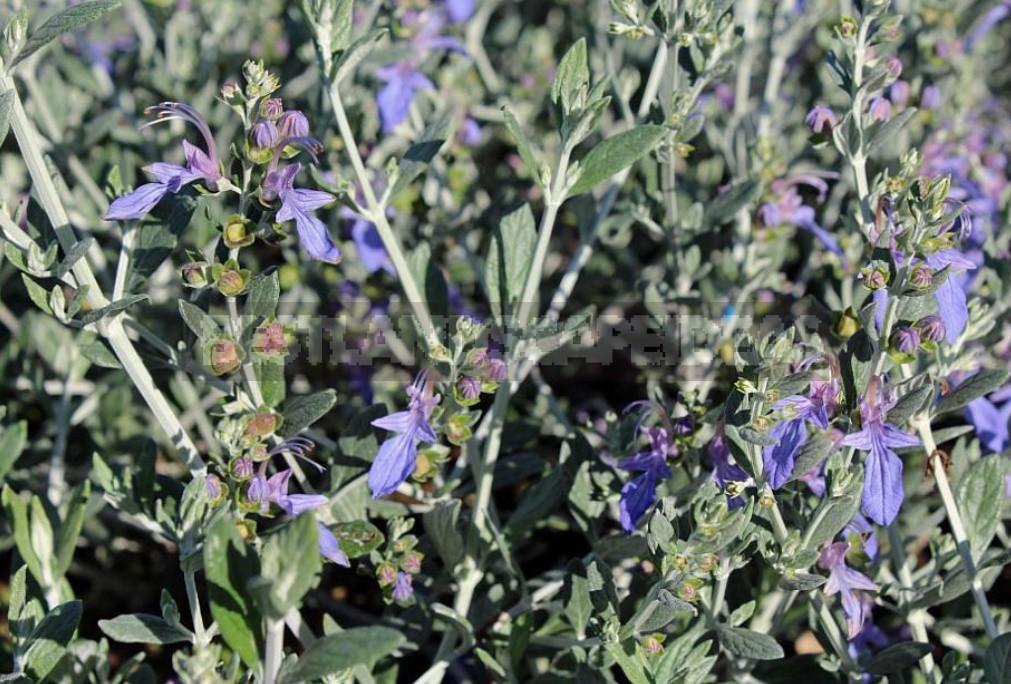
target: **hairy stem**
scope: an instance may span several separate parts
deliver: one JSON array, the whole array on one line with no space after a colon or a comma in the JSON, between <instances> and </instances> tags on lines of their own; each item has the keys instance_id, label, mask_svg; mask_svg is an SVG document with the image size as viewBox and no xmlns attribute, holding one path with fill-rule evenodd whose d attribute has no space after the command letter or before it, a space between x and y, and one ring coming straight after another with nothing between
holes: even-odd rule
<instances>
[{"instance_id":1,"label":"hairy stem","mask_svg":"<svg viewBox=\"0 0 1011 684\"><path fill-rule=\"evenodd\" d=\"M99 320L95 327L108 341L119 361L153 413L158 423L176 447L190 471L195 475L205 473L206 466L191 438L182 427L174 410L157 386L124 330L120 316ZM39 146L37 133L28 118L21 100L10 77L5 76L0 79L0 91L12 90L14 94L11 116L11 125L41 204L64 251L69 252L78 241ZM86 259L79 259L71 269L79 285L87 288L87 301L93 310L105 307L108 303Z\"/></svg>"}]
</instances>

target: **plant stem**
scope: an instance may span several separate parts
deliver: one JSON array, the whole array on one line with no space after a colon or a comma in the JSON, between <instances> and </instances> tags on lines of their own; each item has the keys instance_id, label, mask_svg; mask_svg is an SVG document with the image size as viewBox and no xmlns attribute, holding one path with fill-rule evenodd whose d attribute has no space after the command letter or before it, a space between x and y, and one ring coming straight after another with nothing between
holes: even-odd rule
<instances>
[{"instance_id":1,"label":"plant stem","mask_svg":"<svg viewBox=\"0 0 1011 684\"><path fill-rule=\"evenodd\" d=\"M284 624L283 620L266 620L266 628L265 659L263 665L264 670L262 678L263 684L275 684L283 656L283 646Z\"/></svg>"},{"instance_id":2,"label":"plant stem","mask_svg":"<svg viewBox=\"0 0 1011 684\"><path fill-rule=\"evenodd\" d=\"M893 521L888 527L891 555L901 587L899 604L905 611L907 603L906 593L913 590L911 574L907 565L903 545L898 528L897 522ZM912 609L905 614L915 641L930 644L925 623L926 611L922 609ZM921 669L928 684L936 683L935 664L932 653L928 652L919 662Z\"/></svg>"},{"instance_id":3,"label":"plant stem","mask_svg":"<svg viewBox=\"0 0 1011 684\"><path fill-rule=\"evenodd\" d=\"M206 646L209 640L207 635L202 616L202 613L193 570L191 569L184 569L183 573L188 602L190 609L196 646L201 647Z\"/></svg>"},{"instance_id":4,"label":"plant stem","mask_svg":"<svg viewBox=\"0 0 1011 684\"><path fill-rule=\"evenodd\" d=\"M176 447L193 475L204 474L206 466L190 437L180 423L173 409L157 386L124 330L120 315L100 320L94 325L99 333L106 337L119 361L153 413L160 426ZM14 95L11 113L11 125L41 204L64 251L69 252L78 241L39 146L37 133L29 120L11 77L4 76L0 78L0 92L10 90ZM71 269L79 285L88 288L87 301L93 310L101 308L109 303L105 297L86 259L79 259Z\"/></svg>"},{"instance_id":5,"label":"plant stem","mask_svg":"<svg viewBox=\"0 0 1011 684\"><path fill-rule=\"evenodd\" d=\"M353 132L345 111L339 88L327 79L327 83L329 96L340 135L349 157L359 186L365 199L368 212L367 218L375 224L381 239L395 269L405 295L421 329L428 348L441 344L429 311L427 303L409 267L403 250L386 216L385 209L377 200L359 152ZM323 75L330 73L329 65L324 64Z\"/></svg>"},{"instance_id":6,"label":"plant stem","mask_svg":"<svg viewBox=\"0 0 1011 684\"><path fill-rule=\"evenodd\" d=\"M911 422L916 429L924 445L930 467L936 481L957 547L970 582L971 592L982 617L988 637L993 641L999 634L974 561L965 527L947 477L946 471L932 433L929 417L922 413Z\"/></svg>"}]
</instances>

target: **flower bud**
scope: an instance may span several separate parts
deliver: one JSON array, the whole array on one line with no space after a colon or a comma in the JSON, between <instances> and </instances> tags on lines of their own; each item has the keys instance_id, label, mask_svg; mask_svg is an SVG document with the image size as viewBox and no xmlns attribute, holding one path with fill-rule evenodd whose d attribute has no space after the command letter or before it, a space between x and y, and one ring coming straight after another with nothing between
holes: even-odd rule
<instances>
[{"instance_id":1,"label":"flower bud","mask_svg":"<svg viewBox=\"0 0 1011 684\"><path fill-rule=\"evenodd\" d=\"M257 439L271 435L280 427L282 420L281 416L269 409L265 409L249 417L244 433L245 437Z\"/></svg>"},{"instance_id":2,"label":"flower bud","mask_svg":"<svg viewBox=\"0 0 1011 684\"><path fill-rule=\"evenodd\" d=\"M830 135L837 122L836 116L832 109L817 104L805 117L805 123L815 134L821 134Z\"/></svg>"},{"instance_id":3,"label":"flower bud","mask_svg":"<svg viewBox=\"0 0 1011 684\"><path fill-rule=\"evenodd\" d=\"M861 270L861 279L865 288L872 291L879 290L886 288L890 279L890 274L887 264L881 261L874 261Z\"/></svg>"},{"instance_id":4,"label":"flower bud","mask_svg":"<svg viewBox=\"0 0 1011 684\"><path fill-rule=\"evenodd\" d=\"M240 87L235 82L227 82L222 85L219 92L222 100L227 104L231 106L241 106L244 101L243 93Z\"/></svg>"},{"instance_id":5,"label":"flower bud","mask_svg":"<svg viewBox=\"0 0 1011 684\"><path fill-rule=\"evenodd\" d=\"M233 479L239 482L245 482L252 478L254 471L253 463L248 459L243 457L239 457L232 460L229 464L229 473Z\"/></svg>"},{"instance_id":6,"label":"flower bud","mask_svg":"<svg viewBox=\"0 0 1011 684\"><path fill-rule=\"evenodd\" d=\"M464 376L457 383L454 387L454 397L458 403L464 406L471 406L475 404L479 401L482 388L482 384L479 378Z\"/></svg>"},{"instance_id":7,"label":"flower bud","mask_svg":"<svg viewBox=\"0 0 1011 684\"><path fill-rule=\"evenodd\" d=\"M843 16L840 20L836 27L836 29L843 38L852 38L857 34L858 28L857 22L854 18L847 16Z\"/></svg>"},{"instance_id":8,"label":"flower bud","mask_svg":"<svg viewBox=\"0 0 1011 684\"><path fill-rule=\"evenodd\" d=\"M880 96L871 99L868 109L872 122L883 122L888 120L891 116L891 104L888 99Z\"/></svg>"},{"instance_id":9,"label":"flower bud","mask_svg":"<svg viewBox=\"0 0 1011 684\"><path fill-rule=\"evenodd\" d=\"M649 658L655 657L661 655L664 649L663 645L664 635L659 633L655 633L644 637L641 643L641 646L645 655Z\"/></svg>"},{"instance_id":10,"label":"flower bud","mask_svg":"<svg viewBox=\"0 0 1011 684\"><path fill-rule=\"evenodd\" d=\"M252 273L247 269L240 269L237 260L230 259L224 264L216 264L211 271L216 285L221 293L228 297L233 297L243 293L247 289Z\"/></svg>"},{"instance_id":11,"label":"flower bud","mask_svg":"<svg viewBox=\"0 0 1011 684\"><path fill-rule=\"evenodd\" d=\"M891 350L901 357L910 356L914 354L920 347L920 337L917 331L913 328L906 326L898 326L893 332L890 338L890 346Z\"/></svg>"},{"instance_id":12,"label":"flower bud","mask_svg":"<svg viewBox=\"0 0 1011 684\"><path fill-rule=\"evenodd\" d=\"M283 111L283 106L281 98L270 98L261 103L260 114L264 119L271 121L276 121L281 115Z\"/></svg>"},{"instance_id":13,"label":"flower bud","mask_svg":"<svg viewBox=\"0 0 1011 684\"><path fill-rule=\"evenodd\" d=\"M278 130L282 140L286 140L291 138L306 137L309 133L309 124L308 120L304 114L297 110L286 110L281 115L278 121Z\"/></svg>"},{"instance_id":14,"label":"flower bud","mask_svg":"<svg viewBox=\"0 0 1011 684\"><path fill-rule=\"evenodd\" d=\"M945 338L946 332L944 323L940 316L934 315L930 315L920 319L913 326L919 334L921 341L924 345L931 344L936 344Z\"/></svg>"},{"instance_id":15,"label":"flower bud","mask_svg":"<svg viewBox=\"0 0 1011 684\"><path fill-rule=\"evenodd\" d=\"M281 322L274 321L261 326L255 331L252 343L252 351L259 355L281 357L288 355L288 334Z\"/></svg>"},{"instance_id":16,"label":"flower bud","mask_svg":"<svg viewBox=\"0 0 1011 684\"><path fill-rule=\"evenodd\" d=\"M238 214L233 214L222 227L223 241L227 247L234 249L250 245L255 241L255 236L251 230L251 222L244 217Z\"/></svg>"},{"instance_id":17,"label":"flower bud","mask_svg":"<svg viewBox=\"0 0 1011 684\"><path fill-rule=\"evenodd\" d=\"M421 571L421 564L424 556L425 555L417 551L412 551L405 555L400 564L402 570L407 573L416 574Z\"/></svg>"},{"instance_id":18,"label":"flower bud","mask_svg":"<svg viewBox=\"0 0 1011 684\"><path fill-rule=\"evenodd\" d=\"M922 264L917 264L912 269L909 276L909 281L912 286L919 290L926 290L931 287L935 274L934 270Z\"/></svg>"},{"instance_id":19,"label":"flower bud","mask_svg":"<svg viewBox=\"0 0 1011 684\"><path fill-rule=\"evenodd\" d=\"M206 485L209 502L212 507L216 507L224 503L228 495L228 486L222 482L218 476L214 474L209 474L206 478Z\"/></svg>"},{"instance_id":20,"label":"flower bud","mask_svg":"<svg viewBox=\"0 0 1011 684\"><path fill-rule=\"evenodd\" d=\"M378 582L381 587L392 585L397 580L397 572L396 567L389 563L381 563L376 570L376 577Z\"/></svg>"},{"instance_id":21,"label":"flower bud","mask_svg":"<svg viewBox=\"0 0 1011 684\"><path fill-rule=\"evenodd\" d=\"M884 65L888 73L890 82L894 82L901 75L903 68L901 60L897 57L893 55L890 55L884 59Z\"/></svg>"},{"instance_id":22,"label":"flower bud","mask_svg":"<svg viewBox=\"0 0 1011 684\"><path fill-rule=\"evenodd\" d=\"M237 370L241 365L243 357L241 348L232 340L225 338L218 338L209 342L204 349L206 364L215 375L221 376L229 374Z\"/></svg>"},{"instance_id":23,"label":"flower bud","mask_svg":"<svg viewBox=\"0 0 1011 684\"><path fill-rule=\"evenodd\" d=\"M180 272L182 283L185 287L198 288L206 286L210 281L210 269L209 264L205 261L195 261L186 264L181 267Z\"/></svg>"}]
</instances>

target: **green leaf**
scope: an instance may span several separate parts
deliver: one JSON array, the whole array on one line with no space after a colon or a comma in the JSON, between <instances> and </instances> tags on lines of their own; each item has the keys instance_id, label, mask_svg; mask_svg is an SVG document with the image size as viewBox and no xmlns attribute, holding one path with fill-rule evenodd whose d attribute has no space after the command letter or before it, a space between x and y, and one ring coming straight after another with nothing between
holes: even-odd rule
<instances>
[{"instance_id":1,"label":"green leaf","mask_svg":"<svg viewBox=\"0 0 1011 684\"><path fill-rule=\"evenodd\" d=\"M1005 633L993 640L987 649L984 656L984 670L988 682L994 683L1011 681L1011 633Z\"/></svg>"},{"instance_id":2,"label":"green leaf","mask_svg":"<svg viewBox=\"0 0 1011 684\"><path fill-rule=\"evenodd\" d=\"M643 125L618 134L599 143L580 160L578 179L566 196L571 197L588 191L629 166L654 149L667 132L666 127L653 125Z\"/></svg>"},{"instance_id":3,"label":"green leaf","mask_svg":"<svg viewBox=\"0 0 1011 684\"><path fill-rule=\"evenodd\" d=\"M9 631L17 647L24 629L28 629L21 620L27 601L26 581L28 568L23 564L12 576L10 582L7 622L10 627Z\"/></svg>"},{"instance_id":4,"label":"green leaf","mask_svg":"<svg viewBox=\"0 0 1011 684\"><path fill-rule=\"evenodd\" d=\"M46 290L27 275L22 272L21 277L27 290L29 297L34 304L46 314L53 315L53 312L49 304L49 294Z\"/></svg>"},{"instance_id":5,"label":"green leaf","mask_svg":"<svg viewBox=\"0 0 1011 684\"><path fill-rule=\"evenodd\" d=\"M162 199L143 223L130 225L126 230L139 231L134 239L135 244L129 267L125 290L127 292L138 291L143 284L169 257L175 249L182 234L189 225L198 205L198 196L193 188L187 187L178 193L169 195Z\"/></svg>"},{"instance_id":6,"label":"green leaf","mask_svg":"<svg viewBox=\"0 0 1011 684\"><path fill-rule=\"evenodd\" d=\"M850 470L859 484L853 483L851 492L857 492L823 499L819 506L812 515L811 520L815 521L807 534L809 541L807 549L820 549L821 545L832 539L847 525L860 507L860 493L862 489L862 472Z\"/></svg>"},{"instance_id":7,"label":"green leaf","mask_svg":"<svg viewBox=\"0 0 1011 684\"><path fill-rule=\"evenodd\" d=\"M1 483L23 451L27 443L27 421L21 421L4 429L0 436L0 481Z\"/></svg>"},{"instance_id":8,"label":"green leaf","mask_svg":"<svg viewBox=\"0 0 1011 684\"><path fill-rule=\"evenodd\" d=\"M66 573L71 563L78 539L84 524L90 492L90 481L85 480L82 484L75 488L72 495L66 519L60 524L55 545L55 554L53 560L55 577L62 578Z\"/></svg>"},{"instance_id":9,"label":"green leaf","mask_svg":"<svg viewBox=\"0 0 1011 684\"><path fill-rule=\"evenodd\" d=\"M586 574L586 568L580 560L572 560L569 565L565 581L564 613L569 623L574 630L577 638L581 640L586 637L586 630L589 620L593 613L593 606L590 595L590 586Z\"/></svg>"},{"instance_id":10,"label":"green leaf","mask_svg":"<svg viewBox=\"0 0 1011 684\"><path fill-rule=\"evenodd\" d=\"M414 278L421 286L423 294L431 312L436 316L448 314L449 300L448 287L441 269L433 257L431 246L427 241L418 245L408 256L408 266Z\"/></svg>"},{"instance_id":11,"label":"green leaf","mask_svg":"<svg viewBox=\"0 0 1011 684\"><path fill-rule=\"evenodd\" d=\"M908 107L895 116L880 124L871 128L868 132L869 141L867 144L868 151L873 149L878 145L882 143L893 139L899 132L902 127L914 116L917 111L917 107Z\"/></svg>"},{"instance_id":12,"label":"green leaf","mask_svg":"<svg viewBox=\"0 0 1011 684\"><path fill-rule=\"evenodd\" d=\"M3 92L0 96L0 145L2 145L9 131L10 125L10 118L15 99L15 94L12 88Z\"/></svg>"},{"instance_id":13,"label":"green leaf","mask_svg":"<svg viewBox=\"0 0 1011 684\"><path fill-rule=\"evenodd\" d=\"M147 614L128 614L119 616L113 619L99 621L98 625L102 632L112 640L124 643L170 644L191 641L194 637L188 630L184 630L169 623L161 617Z\"/></svg>"},{"instance_id":14,"label":"green leaf","mask_svg":"<svg viewBox=\"0 0 1011 684\"><path fill-rule=\"evenodd\" d=\"M389 198L394 198L411 184L418 176L422 174L444 145L453 136L454 120L453 115L447 115L427 127L419 139L408 148L399 164L399 172L389 194Z\"/></svg>"},{"instance_id":15,"label":"green leaf","mask_svg":"<svg viewBox=\"0 0 1011 684\"><path fill-rule=\"evenodd\" d=\"M26 643L27 647L25 654L25 673L37 681L44 681L55 668L66 653L66 648L78 626L83 610L81 600L75 600L60 605L47 614L35 628Z\"/></svg>"},{"instance_id":16,"label":"green leaf","mask_svg":"<svg viewBox=\"0 0 1011 684\"><path fill-rule=\"evenodd\" d=\"M259 575L259 560L254 552L243 541L231 517L223 514L208 529L204 544L204 565L211 611L225 641L251 671L258 671L260 660L260 646L263 642L261 615L247 595L246 588L251 580Z\"/></svg>"},{"instance_id":17,"label":"green leaf","mask_svg":"<svg viewBox=\"0 0 1011 684\"><path fill-rule=\"evenodd\" d=\"M427 538L432 542L447 569L452 570L462 559L464 551L464 540L458 526L459 514L462 503L458 498L438 503L430 510L423 514L423 524Z\"/></svg>"},{"instance_id":18,"label":"green leaf","mask_svg":"<svg viewBox=\"0 0 1011 684\"><path fill-rule=\"evenodd\" d=\"M984 370L971 377L942 399L936 410L936 414L942 414L962 408L977 398L984 396L1004 385L1008 377L1008 372L1004 370Z\"/></svg>"},{"instance_id":19,"label":"green leaf","mask_svg":"<svg viewBox=\"0 0 1011 684\"><path fill-rule=\"evenodd\" d=\"M360 666L371 669L379 659L393 652L405 642L404 636L398 631L385 627L374 626L349 629L318 639L309 646L294 665L281 677L281 684L298 684L318 679Z\"/></svg>"},{"instance_id":20,"label":"green leaf","mask_svg":"<svg viewBox=\"0 0 1011 684\"><path fill-rule=\"evenodd\" d=\"M932 385L924 385L906 393L897 401L895 405L887 414L888 423L898 426L904 425L916 414L931 403L934 395L934 389Z\"/></svg>"},{"instance_id":21,"label":"green leaf","mask_svg":"<svg viewBox=\"0 0 1011 684\"><path fill-rule=\"evenodd\" d=\"M757 199L761 190L761 185L758 181L750 180L735 184L726 191L713 198L706 208L704 221L709 225L715 227L731 219L742 209L747 207Z\"/></svg>"},{"instance_id":22,"label":"green leaf","mask_svg":"<svg viewBox=\"0 0 1011 684\"><path fill-rule=\"evenodd\" d=\"M494 231L485 267L485 282L488 289L488 299L492 311L498 321L503 321L518 303L530 268L537 237L535 220L529 204L524 205L504 216Z\"/></svg>"},{"instance_id":23,"label":"green leaf","mask_svg":"<svg viewBox=\"0 0 1011 684\"><path fill-rule=\"evenodd\" d=\"M370 54L377 44L388 32L388 28L379 28L369 32L355 41L342 53L335 63L331 80L333 87L339 87L342 81L352 75L359 64Z\"/></svg>"},{"instance_id":24,"label":"green leaf","mask_svg":"<svg viewBox=\"0 0 1011 684\"><path fill-rule=\"evenodd\" d=\"M975 462L959 481L956 496L969 539L971 552L974 560L978 563L984 551L988 548L1000 522L1004 497L1004 469L1000 458L987 457Z\"/></svg>"},{"instance_id":25,"label":"green leaf","mask_svg":"<svg viewBox=\"0 0 1011 684\"><path fill-rule=\"evenodd\" d=\"M736 656L754 660L775 660L783 658L785 654L781 646L772 636L739 627L728 627L720 626L717 633L721 644L729 651Z\"/></svg>"},{"instance_id":26,"label":"green leaf","mask_svg":"<svg viewBox=\"0 0 1011 684\"><path fill-rule=\"evenodd\" d=\"M88 340L84 340L80 337L77 347L81 354L93 364L102 368L121 369L122 366L118 359L108 346L106 342L101 339L95 338ZM86 330L82 334L89 334Z\"/></svg>"},{"instance_id":27,"label":"green leaf","mask_svg":"<svg viewBox=\"0 0 1011 684\"><path fill-rule=\"evenodd\" d=\"M353 28L353 18L354 0L336 0L336 2L332 3L333 9L330 43L333 50L344 50L349 44Z\"/></svg>"},{"instance_id":28,"label":"green leaf","mask_svg":"<svg viewBox=\"0 0 1011 684\"><path fill-rule=\"evenodd\" d=\"M931 645L923 643L909 641L911 642L902 642L891 645L874 655L864 668L867 673L874 675L886 675L901 672L914 666L917 662L931 651Z\"/></svg>"},{"instance_id":29,"label":"green leaf","mask_svg":"<svg viewBox=\"0 0 1011 684\"><path fill-rule=\"evenodd\" d=\"M6 512L8 521L13 531L13 535L19 554L32 575L39 584L43 583L44 577L39 558L34 549L31 530L31 517L29 513L29 500L15 492L5 484L0 495L0 499Z\"/></svg>"},{"instance_id":30,"label":"green leaf","mask_svg":"<svg viewBox=\"0 0 1011 684\"><path fill-rule=\"evenodd\" d=\"M521 125L513 113L507 106L502 106L502 112L506 127L516 140L517 150L521 158L524 162L534 181L540 187L544 188L544 180L541 174L541 166L543 159L531 146L530 142Z\"/></svg>"},{"instance_id":31,"label":"green leaf","mask_svg":"<svg viewBox=\"0 0 1011 684\"><path fill-rule=\"evenodd\" d=\"M787 482L796 480L816 467L824 461L835 446L832 439L824 437L812 437L805 442L797 453L793 472Z\"/></svg>"},{"instance_id":32,"label":"green leaf","mask_svg":"<svg viewBox=\"0 0 1011 684\"><path fill-rule=\"evenodd\" d=\"M83 239L75 243L57 267L54 278L61 279L70 272L74 265L84 257L94 242L94 237L88 236Z\"/></svg>"},{"instance_id":33,"label":"green leaf","mask_svg":"<svg viewBox=\"0 0 1011 684\"><path fill-rule=\"evenodd\" d=\"M255 278L250 285L246 298L244 312L245 316L267 318L275 315L280 295L278 273L276 270L268 274Z\"/></svg>"},{"instance_id":34,"label":"green leaf","mask_svg":"<svg viewBox=\"0 0 1011 684\"><path fill-rule=\"evenodd\" d=\"M331 528L339 542L340 548L350 559L366 556L383 544L385 536L375 525L363 520L338 523Z\"/></svg>"},{"instance_id":35,"label":"green leaf","mask_svg":"<svg viewBox=\"0 0 1011 684\"><path fill-rule=\"evenodd\" d=\"M318 542L318 534L314 515L303 514L284 526L279 531L268 536L264 542L261 557L262 576L269 579L271 593L277 597L277 602L281 609L280 615L268 616L281 620L288 611L298 606L304 596L315 584L322 565Z\"/></svg>"},{"instance_id":36,"label":"green leaf","mask_svg":"<svg viewBox=\"0 0 1011 684\"><path fill-rule=\"evenodd\" d=\"M81 316L80 321L82 325L90 325L105 317L119 313L138 303L149 299L148 295L144 294L137 294L133 295L128 295L99 309L88 312Z\"/></svg>"},{"instance_id":37,"label":"green leaf","mask_svg":"<svg viewBox=\"0 0 1011 684\"><path fill-rule=\"evenodd\" d=\"M284 438L293 436L312 425L333 408L337 399L336 393L332 388L320 392L295 398L285 403L282 412L285 420L278 432Z\"/></svg>"},{"instance_id":38,"label":"green leaf","mask_svg":"<svg viewBox=\"0 0 1011 684\"><path fill-rule=\"evenodd\" d=\"M34 30L30 32L24 45L10 62L10 67L13 67L63 34L77 29L120 7L122 0L89 0L79 4L68 7L51 17Z\"/></svg>"},{"instance_id":39,"label":"green leaf","mask_svg":"<svg viewBox=\"0 0 1011 684\"><path fill-rule=\"evenodd\" d=\"M795 591L808 591L819 587L825 584L827 580L824 576L803 572L789 573L780 580L779 585L780 589Z\"/></svg>"},{"instance_id":40,"label":"green leaf","mask_svg":"<svg viewBox=\"0 0 1011 684\"><path fill-rule=\"evenodd\" d=\"M557 68L551 90L551 100L561 112L567 115L572 109L580 90L587 90L589 86L589 75L586 40L582 38L572 45L563 57Z\"/></svg>"}]
</instances>

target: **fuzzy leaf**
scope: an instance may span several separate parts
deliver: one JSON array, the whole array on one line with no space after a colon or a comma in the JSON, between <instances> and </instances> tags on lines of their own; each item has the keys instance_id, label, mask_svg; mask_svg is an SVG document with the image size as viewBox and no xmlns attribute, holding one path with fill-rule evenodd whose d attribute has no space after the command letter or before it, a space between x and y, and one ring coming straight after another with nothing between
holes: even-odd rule
<instances>
[{"instance_id":1,"label":"fuzzy leaf","mask_svg":"<svg viewBox=\"0 0 1011 684\"><path fill-rule=\"evenodd\" d=\"M405 637L398 631L386 627L374 626L344 630L319 639L311 644L288 671L281 676L281 684L295 684L315 680L363 665L371 669L379 659L391 653L405 642Z\"/></svg>"},{"instance_id":2,"label":"fuzzy leaf","mask_svg":"<svg viewBox=\"0 0 1011 684\"><path fill-rule=\"evenodd\" d=\"M318 420L332 409L337 399L336 393L332 388L317 393L292 399L285 403L282 412L285 420L278 432L283 438L291 437L314 424Z\"/></svg>"},{"instance_id":3,"label":"fuzzy leaf","mask_svg":"<svg viewBox=\"0 0 1011 684\"><path fill-rule=\"evenodd\" d=\"M984 370L971 377L942 399L936 410L936 414L942 414L962 408L974 400L987 394L1003 386L1007 382L1008 374L1007 370Z\"/></svg>"},{"instance_id":4,"label":"fuzzy leaf","mask_svg":"<svg viewBox=\"0 0 1011 684\"><path fill-rule=\"evenodd\" d=\"M230 515L222 515L208 529L204 544L204 565L211 611L225 641L251 671L258 671L259 667L262 638L262 617L248 595L246 588L251 579L259 575L259 561L254 551L244 543Z\"/></svg>"},{"instance_id":5,"label":"fuzzy leaf","mask_svg":"<svg viewBox=\"0 0 1011 684\"><path fill-rule=\"evenodd\" d=\"M537 237L534 216L528 203L504 216L494 231L485 267L485 280L488 291L488 301L497 320L502 321L518 306L526 278L529 271Z\"/></svg>"},{"instance_id":6,"label":"fuzzy leaf","mask_svg":"<svg viewBox=\"0 0 1011 684\"><path fill-rule=\"evenodd\" d=\"M10 62L9 66L13 67L51 42L62 35L80 28L121 6L121 0L89 0L66 8L49 18L34 30L30 32L24 45Z\"/></svg>"},{"instance_id":7,"label":"fuzzy leaf","mask_svg":"<svg viewBox=\"0 0 1011 684\"><path fill-rule=\"evenodd\" d=\"M102 632L111 639L123 643L170 644L191 641L193 636L188 630L184 630L170 624L159 616L143 614L125 614L112 619L99 621L98 625Z\"/></svg>"},{"instance_id":8,"label":"fuzzy leaf","mask_svg":"<svg viewBox=\"0 0 1011 684\"><path fill-rule=\"evenodd\" d=\"M784 657L784 651L777 641L772 636L739 627L721 627L717 628L720 642L729 651L736 656L753 660L776 660Z\"/></svg>"},{"instance_id":9,"label":"fuzzy leaf","mask_svg":"<svg viewBox=\"0 0 1011 684\"><path fill-rule=\"evenodd\" d=\"M653 125L643 125L611 137L599 143L580 160L578 179L569 191L567 196L571 197L588 191L620 172L654 149L667 132L666 127Z\"/></svg>"}]
</instances>

